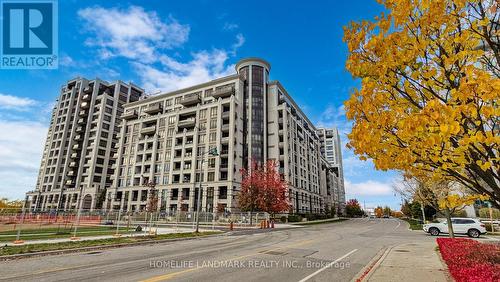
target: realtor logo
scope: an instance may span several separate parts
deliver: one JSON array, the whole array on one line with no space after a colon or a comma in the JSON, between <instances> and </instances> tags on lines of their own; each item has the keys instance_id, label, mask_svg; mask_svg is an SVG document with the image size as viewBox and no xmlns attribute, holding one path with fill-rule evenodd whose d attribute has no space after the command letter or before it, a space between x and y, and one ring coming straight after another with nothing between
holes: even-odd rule
<instances>
[{"instance_id":1,"label":"realtor logo","mask_svg":"<svg viewBox=\"0 0 500 282\"><path fill-rule=\"evenodd\" d=\"M0 8L2 17L1 24L1 39L0 68L5 69L52 69L57 68L57 2L53 0L38 1L34 0L30 1L26 1L0 0Z\"/></svg>"}]
</instances>

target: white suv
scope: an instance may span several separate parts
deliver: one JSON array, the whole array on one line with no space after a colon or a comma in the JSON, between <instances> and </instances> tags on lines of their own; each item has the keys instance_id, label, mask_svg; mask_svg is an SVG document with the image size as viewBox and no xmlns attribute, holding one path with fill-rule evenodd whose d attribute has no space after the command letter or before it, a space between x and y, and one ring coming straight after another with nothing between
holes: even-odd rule
<instances>
[{"instance_id":1,"label":"white suv","mask_svg":"<svg viewBox=\"0 0 500 282\"><path fill-rule=\"evenodd\" d=\"M469 218L451 218L454 234L465 234L470 237L477 238L482 234L486 234L485 225L477 219ZM423 230L431 235L436 236L442 233L448 233L448 228L446 220L438 223L431 223L423 225Z\"/></svg>"}]
</instances>

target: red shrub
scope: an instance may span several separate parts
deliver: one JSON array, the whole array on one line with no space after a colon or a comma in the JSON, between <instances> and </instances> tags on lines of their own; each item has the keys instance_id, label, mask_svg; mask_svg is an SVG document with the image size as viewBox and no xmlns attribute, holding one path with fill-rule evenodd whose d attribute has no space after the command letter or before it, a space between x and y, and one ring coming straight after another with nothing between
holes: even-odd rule
<instances>
[{"instance_id":1,"label":"red shrub","mask_svg":"<svg viewBox=\"0 0 500 282\"><path fill-rule=\"evenodd\" d=\"M442 257L446 261L449 270L454 279L459 282L489 282L500 281L500 246L491 244L484 244L474 240L469 239L457 238L453 239L449 238L438 238L437 241Z\"/></svg>"}]
</instances>

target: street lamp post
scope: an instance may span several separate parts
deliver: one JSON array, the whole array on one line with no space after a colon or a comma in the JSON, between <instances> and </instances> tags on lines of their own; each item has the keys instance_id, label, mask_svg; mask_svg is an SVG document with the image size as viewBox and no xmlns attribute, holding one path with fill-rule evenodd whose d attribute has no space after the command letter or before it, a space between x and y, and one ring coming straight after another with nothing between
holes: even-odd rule
<instances>
[{"instance_id":1,"label":"street lamp post","mask_svg":"<svg viewBox=\"0 0 500 282\"><path fill-rule=\"evenodd\" d=\"M195 233L199 233L199 219L201 200L202 182L201 175L203 174L200 174L199 188L197 198L196 218L196 228ZM216 147L214 147L207 152L208 155L213 156L217 156L219 155ZM201 162L201 167L203 173L203 166L205 154L204 156L203 154Z\"/></svg>"}]
</instances>

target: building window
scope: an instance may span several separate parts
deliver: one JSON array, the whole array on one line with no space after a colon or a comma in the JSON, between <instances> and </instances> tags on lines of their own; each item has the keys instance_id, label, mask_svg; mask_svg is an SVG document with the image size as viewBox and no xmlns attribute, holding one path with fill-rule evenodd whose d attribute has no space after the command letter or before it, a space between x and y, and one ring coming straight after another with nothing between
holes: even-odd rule
<instances>
[{"instance_id":1,"label":"building window","mask_svg":"<svg viewBox=\"0 0 500 282\"><path fill-rule=\"evenodd\" d=\"M207 176L207 178L208 176L207 181L214 181L215 177L215 172L208 172Z\"/></svg>"},{"instance_id":2,"label":"building window","mask_svg":"<svg viewBox=\"0 0 500 282\"><path fill-rule=\"evenodd\" d=\"M199 115L200 119L202 119L206 118L206 114L207 110L205 109L201 110L200 109Z\"/></svg>"},{"instance_id":3,"label":"building window","mask_svg":"<svg viewBox=\"0 0 500 282\"><path fill-rule=\"evenodd\" d=\"M213 132L209 134L209 142L217 141L216 140L216 134L217 133Z\"/></svg>"},{"instance_id":4,"label":"building window","mask_svg":"<svg viewBox=\"0 0 500 282\"><path fill-rule=\"evenodd\" d=\"M211 121L210 119L210 128L213 129L217 127L217 121L216 119L212 119Z\"/></svg>"},{"instance_id":5,"label":"building window","mask_svg":"<svg viewBox=\"0 0 500 282\"><path fill-rule=\"evenodd\" d=\"M174 124L176 121L176 116L170 116L169 119L168 123L170 124Z\"/></svg>"}]
</instances>

